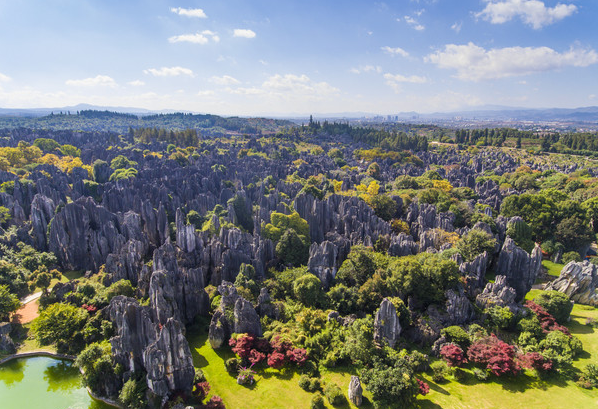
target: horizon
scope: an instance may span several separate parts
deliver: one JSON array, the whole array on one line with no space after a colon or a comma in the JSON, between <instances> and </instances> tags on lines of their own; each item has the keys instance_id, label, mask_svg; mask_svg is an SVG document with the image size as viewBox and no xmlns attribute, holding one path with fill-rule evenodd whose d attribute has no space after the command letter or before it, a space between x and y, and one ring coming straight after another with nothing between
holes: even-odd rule
<instances>
[{"instance_id":1,"label":"horizon","mask_svg":"<svg viewBox=\"0 0 598 409\"><path fill-rule=\"evenodd\" d=\"M17 39L4 44L4 58L0 63L0 107L11 109L38 109L74 106L82 103L100 106L146 109L152 111L192 111L228 116L298 116L348 113L395 114L405 112L424 114L472 111L494 104L509 109L571 109L598 105L598 58L597 3L581 1L493 0L466 1L451 5L435 0L406 0L397 4L350 2L340 6L313 1L284 3L262 0L247 4L236 0L210 4L190 1L105 3L86 1L60 3L35 1L24 4L0 2L0 32L5 39Z\"/></svg>"}]
</instances>

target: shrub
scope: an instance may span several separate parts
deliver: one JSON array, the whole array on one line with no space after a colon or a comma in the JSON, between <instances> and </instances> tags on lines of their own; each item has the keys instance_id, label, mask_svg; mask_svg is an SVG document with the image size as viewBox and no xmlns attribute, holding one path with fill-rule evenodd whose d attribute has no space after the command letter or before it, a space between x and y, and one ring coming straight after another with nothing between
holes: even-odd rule
<instances>
[{"instance_id":1,"label":"shrub","mask_svg":"<svg viewBox=\"0 0 598 409\"><path fill-rule=\"evenodd\" d=\"M339 386L335 383L327 383L324 389L324 393L329 403L334 406L338 406L344 403L346 400Z\"/></svg>"},{"instance_id":2,"label":"shrub","mask_svg":"<svg viewBox=\"0 0 598 409\"><path fill-rule=\"evenodd\" d=\"M432 380L435 382L439 383L445 381L445 377L447 373L448 369L448 367L445 361L436 361L429 365L433 373L432 376Z\"/></svg>"},{"instance_id":3,"label":"shrub","mask_svg":"<svg viewBox=\"0 0 598 409\"><path fill-rule=\"evenodd\" d=\"M567 295L558 291L551 290L541 292L534 300L534 302L545 309L548 313L554 317L559 324L564 324L569 321L570 314L574 306Z\"/></svg>"},{"instance_id":4,"label":"shrub","mask_svg":"<svg viewBox=\"0 0 598 409\"><path fill-rule=\"evenodd\" d=\"M450 326L442 329L441 334L445 336L449 342L457 344L461 347L465 348L469 346L470 342L469 334L462 328L458 326Z\"/></svg>"},{"instance_id":5,"label":"shrub","mask_svg":"<svg viewBox=\"0 0 598 409\"><path fill-rule=\"evenodd\" d=\"M137 379L132 377L124 384L121 390L119 395L119 399L127 408L134 409L140 409L145 407L145 393L147 389L147 385L144 379Z\"/></svg>"},{"instance_id":6,"label":"shrub","mask_svg":"<svg viewBox=\"0 0 598 409\"><path fill-rule=\"evenodd\" d=\"M487 370L482 369L478 368L474 368L473 370L473 374L476 378L477 380L482 381L486 381L488 378L489 374Z\"/></svg>"},{"instance_id":7,"label":"shrub","mask_svg":"<svg viewBox=\"0 0 598 409\"><path fill-rule=\"evenodd\" d=\"M210 399L206 404L205 407L208 409L225 409L225 406L222 400L218 395L213 395Z\"/></svg>"},{"instance_id":8,"label":"shrub","mask_svg":"<svg viewBox=\"0 0 598 409\"><path fill-rule=\"evenodd\" d=\"M318 393L312 397L310 405L310 409L325 409L324 399L322 395Z\"/></svg>"},{"instance_id":9,"label":"shrub","mask_svg":"<svg viewBox=\"0 0 598 409\"><path fill-rule=\"evenodd\" d=\"M469 361L483 365L493 374L497 376L501 376L506 374L517 375L520 370L518 363L514 360L515 354L515 348L494 336L490 336L474 342L470 347L467 354Z\"/></svg>"},{"instance_id":10,"label":"shrub","mask_svg":"<svg viewBox=\"0 0 598 409\"><path fill-rule=\"evenodd\" d=\"M428 394L430 389L429 385L425 382L417 378L416 379L419 389L419 395L420 393L423 397L424 396Z\"/></svg>"},{"instance_id":11,"label":"shrub","mask_svg":"<svg viewBox=\"0 0 598 409\"><path fill-rule=\"evenodd\" d=\"M300 387L306 391L310 392L314 392L320 389L320 379L318 378L310 378L310 377L306 375L302 375L300 378L298 383Z\"/></svg>"},{"instance_id":12,"label":"shrub","mask_svg":"<svg viewBox=\"0 0 598 409\"><path fill-rule=\"evenodd\" d=\"M440 355L444 358L447 363L449 367L458 367L462 365L467 362L464 356L463 350L459 346L455 344L450 343L442 346L440 351Z\"/></svg>"},{"instance_id":13,"label":"shrub","mask_svg":"<svg viewBox=\"0 0 598 409\"><path fill-rule=\"evenodd\" d=\"M456 243L456 247L459 251L466 261L471 261L478 255L486 251L490 254L493 253L496 243L496 239L486 232L478 229L473 229Z\"/></svg>"},{"instance_id":14,"label":"shrub","mask_svg":"<svg viewBox=\"0 0 598 409\"><path fill-rule=\"evenodd\" d=\"M563 254L562 259L563 264L567 264L572 261L578 262L581 261L581 257L578 252L574 251L570 251Z\"/></svg>"},{"instance_id":15,"label":"shrub","mask_svg":"<svg viewBox=\"0 0 598 409\"><path fill-rule=\"evenodd\" d=\"M239 369L240 364L240 360L237 358L230 358L225 361L225 365L226 369L229 374L237 374Z\"/></svg>"},{"instance_id":16,"label":"shrub","mask_svg":"<svg viewBox=\"0 0 598 409\"><path fill-rule=\"evenodd\" d=\"M589 364L583 369L577 384L583 388L590 389L598 386L598 365L594 364Z\"/></svg>"},{"instance_id":17,"label":"shrub","mask_svg":"<svg viewBox=\"0 0 598 409\"><path fill-rule=\"evenodd\" d=\"M538 352L529 352L519 357L519 362L520 360L522 366L529 369L534 369L540 373L549 371L552 369L553 365L551 360L546 358Z\"/></svg>"}]
</instances>

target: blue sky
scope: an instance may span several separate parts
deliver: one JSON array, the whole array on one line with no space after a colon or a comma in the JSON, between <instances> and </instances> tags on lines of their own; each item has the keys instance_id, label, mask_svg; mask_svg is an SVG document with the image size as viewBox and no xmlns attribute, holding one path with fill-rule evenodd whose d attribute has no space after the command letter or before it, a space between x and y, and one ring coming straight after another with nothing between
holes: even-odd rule
<instances>
[{"instance_id":1,"label":"blue sky","mask_svg":"<svg viewBox=\"0 0 598 409\"><path fill-rule=\"evenodd\" d=\"M598 105L598 0L473 0L319 1L251 0L185 1L88 0L0 1L0 107L58 107L82 103L155 109L176 109L230 115L266 115L353 112L393 113L405 111L431 112L473 108L484 104L529 107L574 107Z\"/></svg>"}]
</instances>

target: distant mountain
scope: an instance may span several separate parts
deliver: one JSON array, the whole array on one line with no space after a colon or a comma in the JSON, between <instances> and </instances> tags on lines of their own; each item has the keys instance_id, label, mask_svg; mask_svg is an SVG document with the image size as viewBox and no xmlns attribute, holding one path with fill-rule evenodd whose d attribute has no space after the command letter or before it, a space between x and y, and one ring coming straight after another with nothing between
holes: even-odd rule
<instances>
[{"instance_id":1,"label":"distant mountain","mask_svg":"<svg viewBox=\"0 0 598 409\"><path fill-rule=\"evenodd\" d=\"M78 111L87 110L106 111L139 115L141 116L162 113L196 113L191 111L175 110L167 109L154 111L142 108L126 107L98 106L84 103L73 106L50 108L36 108L26 109L0 108L0 116L34 117L46 116L52 113L65 113L70 112L72 115Z\"/></svg>"},{"instance_id":2,"label":"distant mountain","mask_svg":"<svg viewBox=\"0 0 598 409\"><path fill-rule=\"evenodd\" d=\"M443 113L422 114L418 116L423 119L449 119L459 117L460 119L483 120L522 121L538 121L547 122L551 121L584 122L598 122L598 106L589 106L591 107L569 108L548 108L534 109L524 108L502 107L498 109L485 109L482 107L474 110Z\"/></svg>"}]
</instances>

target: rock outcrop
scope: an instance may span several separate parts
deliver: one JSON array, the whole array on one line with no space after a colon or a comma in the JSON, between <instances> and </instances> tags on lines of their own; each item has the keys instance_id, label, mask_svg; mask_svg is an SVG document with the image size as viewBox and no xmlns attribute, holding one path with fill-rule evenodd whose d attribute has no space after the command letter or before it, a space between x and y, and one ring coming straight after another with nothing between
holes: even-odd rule
<instances>
[{"instance_id":1,"label":"rock outcrop","mask_svg":"<svg viewBox=\"0 0 598 409\"><path fill-rule=\"evenodd\" d=\"M516 245L514 241L509 237L507 237L501 249L498 260L496 271L496 275L504 275L509 286L515 289L516 293L516 301L518 302L522 300L535 282L541 268L542 255L540 247L536 245L531 254L531 255Z\"/></svg>"},{"instance_id":2,"label":"rock outcrop","mask_svg":"<svg viewBox=\"0 0 598 409\"><path fill-rule=\"evenodd\" d=\"M446 304L446 308L448 316L449 325L461 325L469 322L474 318L475 314L474 309L467 297L466 297L462 288L457 291L450 289L445 292L445 295L447 299Z\"/></svg>"},{"instance_id":3,"label":"rock outcrop","mask_svg":"<svg viewBox=\"0 0 598 409\"><path fill-rule=\"evenodd\" d=\"M555 290L564 293L574 302L586 305L598 306L598 266L587 261L577 262L572 261L563 267L559 277L546 286L545 290Z\"/></svg>"},{"instance_id":4,"label":"rock outcrop","mask_svg":"<svg viewBox=\"0 0 598 409\"><path fill-rule=\"evenodd\" d=\"M356 406L360 406L362 404L363 394L363 389L359 377L355 376L351 376L351 378L348 389L348 397L350 402Z\"/></svg>"},{"instance_id":5,"label":"rock outcrop","mask_svg":"<svg viewBox=\"0 0 598 409\"><path fill-rule=\"evenodd\" d=\"M402 330L398 315L395 307L388 298L384 298L380 305L380 307L376 313L374 324L374 340L377 344L382 345L386 343L393 349L400 335Z\"/></svg>"},{"instance_id":6,"label":"rock outcrop","mask_svg":"<svg viewBox=\"0 0 598 409\"><path fill-rule=\"evenodd\" d=\"M7 322L2 322L4 323L0 323L0 351L4 354L12 354L16 352L16 348L14 343L10 336L12 328L11 324Z\"/></svg>"},{"instance_id":7,"label":"rock outcrop","mask_svg":"<svg viewBox=\"0 0 598 409\"><path fill-rule=\"evenodd\" d=\"M107 309L107 314L115 325L116 335L110 339L113 354L116 361L122 365L126 371L133 371L143 370L147 372L147 380L148 388L155 394L159 396L166 396L171 390L191 390L194 378L194 371L191 353L183 332L184 328L181 323L172 317L167 319L165 324L159 323L153 315L151 306L140 306L136 300L122 296L114 297Z\"/></svg>"},{"instance_id":8,"label":"rock outcrop","mask_svg":"<svg viewBox=\"0 0 598 409\"><path fill-rule=\"evenodd\" d=\"M506 276L499 275L495 277L495 282L486 284L483 292L476 297L476 304L483 309L495 306L504 307L508 307L515 313L519 308L516 302L517 295L515 290L508 285Z\"/></svg>"},{"instance_id":9,"label":"rock outcrop","mask_svg":"<svg viewBox=\"0 0 598 409\"><path fill-rule=\"evenodd\" d=\"M331 241L325 241L320 244L316 243L312 243L309 250L309 258L308 265L309 271L320 279L325 289L329 288L336 275L338 264L337 266L338 249Z\"/></svg>"}]
</instances>

